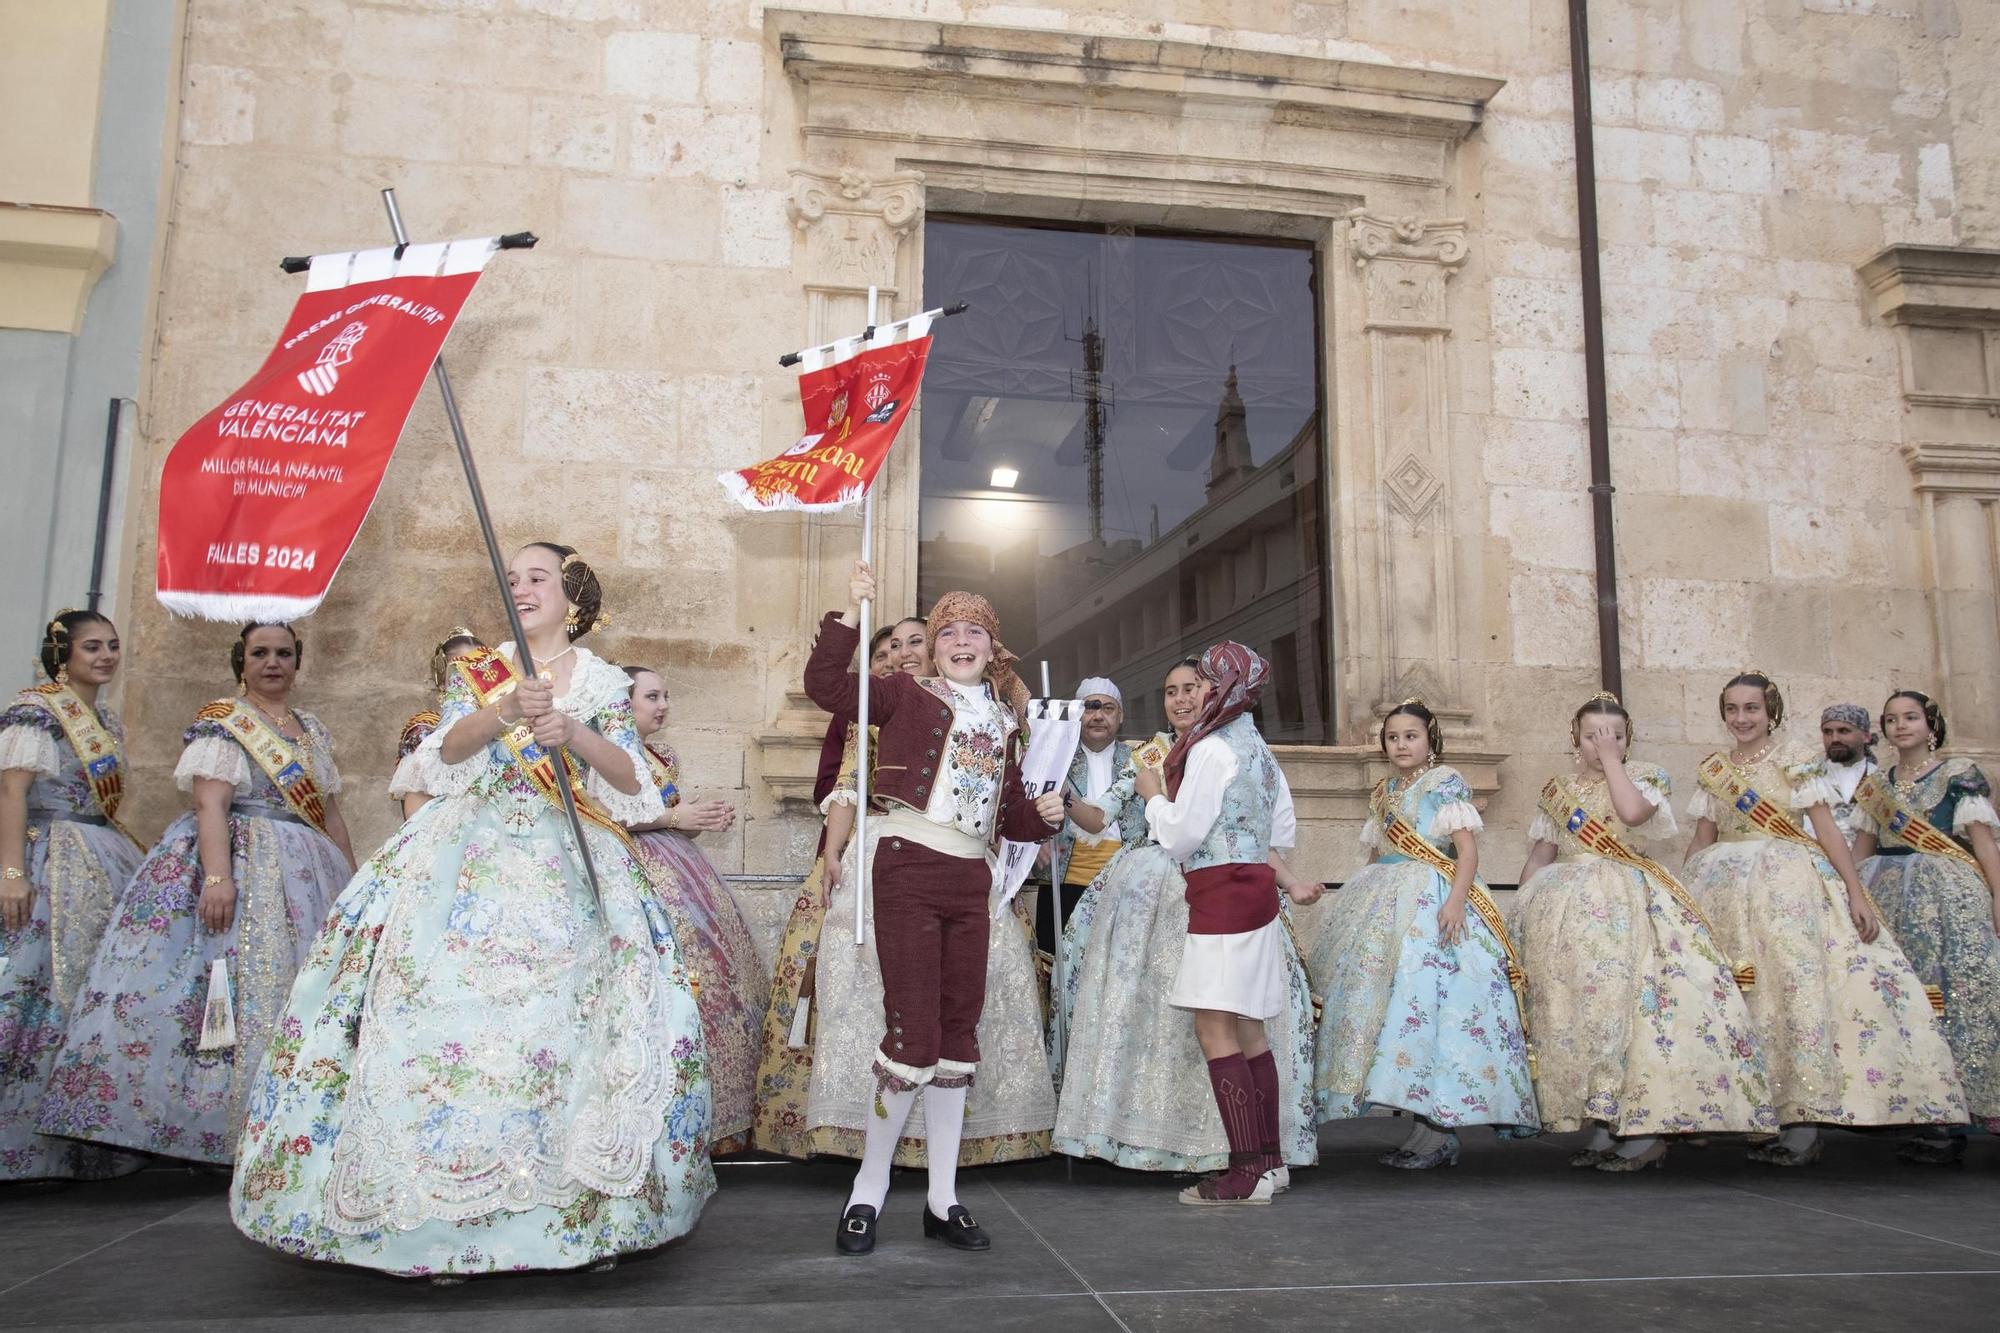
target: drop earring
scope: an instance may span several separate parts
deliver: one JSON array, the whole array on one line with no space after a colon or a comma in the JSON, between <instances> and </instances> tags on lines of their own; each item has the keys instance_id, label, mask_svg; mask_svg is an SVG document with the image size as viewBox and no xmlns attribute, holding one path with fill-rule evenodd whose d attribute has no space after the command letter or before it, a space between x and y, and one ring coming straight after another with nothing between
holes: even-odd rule
<instances>
[{"instance_id":1,"label":"drop earring","mask_svg":"<svg viewBox=\"0 0 2000 1333\"><path fill-rule=\"evenodd\" d=\"M69 675L66 662L58 667L55 677L56 683L60 686L67 686L69 682Z\"/></svg>"}]
</instances>

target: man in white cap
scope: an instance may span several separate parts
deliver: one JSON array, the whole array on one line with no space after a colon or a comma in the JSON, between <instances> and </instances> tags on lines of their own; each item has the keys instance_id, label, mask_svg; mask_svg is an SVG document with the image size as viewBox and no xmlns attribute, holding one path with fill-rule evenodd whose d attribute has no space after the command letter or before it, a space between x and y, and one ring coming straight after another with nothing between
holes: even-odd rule
<instances>
[{"instance_id":1,"label":"man in white cap","mask_svg":"<svg viewBox=\"0 0 2000 1333\"><path fill-rule=\"evenodd\" d=\"M1113 784L1130 760L1129 747L1117 739L1123 720L1122 695L1116 683L1104 676L1083 679L1076 694L1083 702L1081 742L1071 764L1063 789L1067 802L1100 796ZM1083 892L1109 862L1122 843L1119 825L1113 822L1100 834L1091 834L1065 818L1064 827L1050 845L1050 883L1057 891L1037 896L1037 943L1052 955L1061 926L1055 922L1051 906L1059 893L1062 903L1061 919L1064 924Z\"/></svg>"}]
</instances>

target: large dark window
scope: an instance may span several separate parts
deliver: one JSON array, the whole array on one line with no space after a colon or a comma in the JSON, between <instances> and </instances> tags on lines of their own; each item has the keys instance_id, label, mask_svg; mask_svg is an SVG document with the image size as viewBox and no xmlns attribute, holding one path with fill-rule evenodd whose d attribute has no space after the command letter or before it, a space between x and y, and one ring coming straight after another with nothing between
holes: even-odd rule
<instances>
[{"instance_id":1,"label":"large dark window","mask_svg":"<svg viewBox=\"0 0 2000 1333\"><path fill-rule=\"evenodd\" d=\"M1083 228L933 217L925 227L925 304L969 301L971 311L940 326L925 383L918 584L924 606L949 589L970 588L991 598L1032 689L1045 659L1059 693L1089 674L1113 677L1125 693L1130 734L1163 728L1160 685L1173 662L1225 637L1240 640L1271 659L1276 676L1264 693L1258 721L1272 741L1330 743L1319 330L1314 250L1304 245L1114 228Z\"/></svg>"}]
</instances>

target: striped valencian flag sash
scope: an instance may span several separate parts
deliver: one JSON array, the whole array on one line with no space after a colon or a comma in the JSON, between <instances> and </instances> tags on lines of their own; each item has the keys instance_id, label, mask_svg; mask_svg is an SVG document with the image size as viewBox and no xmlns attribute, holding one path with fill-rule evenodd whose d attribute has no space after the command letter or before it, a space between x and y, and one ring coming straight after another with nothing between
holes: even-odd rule
<instances>
[{"instance_id":1,"label":"striped valencian flag sash","mask_svg":"<svg viewBox=\"0 0 2000 1333\"><path fill-rule=\"evenodd\" d=\"M212 702L197 712L197 721L219 722L245 750L280 793L290 811L323 835L327 833L323 796L300 747L280 733L274 725L241 699L225 699Z\"/></svg>"},{"instance_id":2,"label":"striped valencian flag sash","mask_svg":"<svg viewBox=\"0 0 2000 1333\"><path fill-rule=\"evenodd\" d=\"M122 756L117 742L104 725L99 715L65 684L51 682L25 690L24 695L53 715L82 765L95 802L107 823L143 851L146 845L121 824L116 816L122 802L123 785Z\"/></svg>"}]
</instances>

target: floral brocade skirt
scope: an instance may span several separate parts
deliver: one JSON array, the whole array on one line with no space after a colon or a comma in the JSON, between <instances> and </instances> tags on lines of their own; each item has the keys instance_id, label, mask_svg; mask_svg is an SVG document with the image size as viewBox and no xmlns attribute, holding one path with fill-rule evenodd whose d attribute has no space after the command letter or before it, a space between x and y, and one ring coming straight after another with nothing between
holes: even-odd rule
<instances>
[{"instance_id":1,"label":"floral brocade skirt","mask_svg":"<svg viewBox=\"0 0 2000 1333\"><path fill-rule=\"evenodd\" d=\"M1702 924L1674 899L1669 889L1639 871L1593 855L1557 860L1522 886L1513 905L1512 933L1528 978L1527 1007L1535 1054L1535 1090L1544 1129L1564 1133L1602 1122L1618 1136L1728 1132L1775 1132L1778 1128L1750 1015L1727 962Z\"/></svg>"},{"instance_id":2,"label":"floral brocade skirt","mask_svg":"<svg viewBox=\"0 0 2000 1333\"><path fill-rule=\"evenodd\" d=\"M709 1098L699 1015L670 921L620 841L589 829L601 896L594 894L569 848L562 819L532 792L444 797L427 804L356 876L311 949L255 1085L230 1197L232 1218L247 1236L292 1255L410 1275L571 1268L664 1243L690 1231L715 1183L708 1155Z\"/></svg>"},{"instance_id":3,"label":"floral brocade skirt","mask_svg":"<svg viewBox=\"0 0 2000 1333\"><path fill-rule=\"evenodd\" d=\"M2000 1133L2000 939L1995 935L1993 896L1978 870L1949 857L1914 854L1872 857L1860 870L1887 930L1893 934L1921 984L1939 989L1944 1000L1943 1027L1971 1115L1992 1131Z\"/></svg>"},{"instance_id":4,"label":"floral brocade skirt","mask_svg":"<svg viewBox=\"0 0 2000 1333\"><path fill-rule=\"evenodd\" d=\"M981 1165L1047 1156L1056 1108L1043 1028L1043 993L1035 962L1032 926L1020 901L991 931L985 1001L977 1031L981 1059L967 1097L959 1164ZM855 896L859 862L857 840L850 843L842 860L839 880L821 923L815 959L816 980L810 1029L812 1051L803 1128L806 1153L861 1158L868 1116L873 1115L877 1081L871 1068L885 1029L883 991L872 926L865 947L855 947ZM916 1099L893 1159L898 1166L925 1166L924 1097ZM871 821L870 844L880 836Z\"/></svg>"},{"instance_id":5,"label":"floral brocade skirt","mask_svg":"<svg viewBox=\"0 0 2000 1333\"><path fill-rule=\"evenodd\" d=\"M1150 843L1122 848L1087 890L1064 933L1071 953L1065 1006L1070 1020L1054 1141L1055 1151L1140 1170L1213 1171L1228 1166L1228 1146L1191 1015L1168 1002L1181 962L1188 921L1185 883L1174 860L1161 848ZM1281 1088L1280 1141L1288 1165L1310 1165L1317 1161L1317 1132L1312 1096L1313 1014L1304 964L1287 942L1286 1007L1266 1025Z\"/></svg>"},{"instance_id":6,"label":"floral brocade skirt","mask_svg":"<svg viewBox=\"0 0 2000 1333\"><path fill-rule=\"evenodd\" d=\"M1919 981L1887 928L1871 943L1862 942L1849 914L1845 887L1817 851L1789 841L1745 838L1715 842L1690 859L1683 882L1706 914L1726 955L1755 963L1756 981L1745 996L1766 1062L1772 1101L1781 1124L1822 1123L1857 1126L1962 1123L1967 1113L1949 1049Z\"/></svg>"},{"instance_id":7,"label":"floral brocade skirt","mask_svg":"<svg viewBox=\"0 0 2000 1333\"><path fill-rule=\"evenodd\" d=\"M237 899L230 927L219 933L209 931L196 915L202 877L193 812L171 824L126 886L92 965L40 1112L43 1131L214 1164L229 1164L235 1157L251 1080L274 1033L300 963L351 872L334 842L304 823L234 813L229 818ZM236 1040L232 1047L197 1050L213 962L222 960L229 975Z\"/></svg>"},{"instance_id":8,"label":"floral brocade skirt","mask_svg":"<svg viewBox=\"0 0 2000 1333\"><path fill-rule=\"evenodd\" d=\"M116 829L73 821L32 819L25 868L34 897L32 914L23 929L0 935L0 1065L0 1181L53 1178L100 1179L138 1170L146 1158L97 1144L40 1134L38 1124L45 1091L71 1021L73 992L79 989L118 894L139 864L141 853Z\"/></svg>"},{"instance_id":9,"label":"floral brocade skirt","mask_svg":"<svg viewBox=\"0 0 2000 1333\"><path fill-rule=\"evenodd\" d=\"M1418 862L1393 857L1364 868L1327 902L1307 966L1324 1007L1315 1049L1314 1093L1320 1122L1364 1115L1377 1106L1412 1112L1445 1129L1486 1124L1518 1133L1533 1133L1540 1125L1516 1001L1508 981L1505 949L1480 917L1468 908L1466 937L1453 947L1440 942L1437 914L1451 887L1438 872Z\"/></svg>"},{"instance_id":10,"label":"floral brocade skirt","mask_svg":"<svg viewBox=\"0 0 2000 1333\"><path fill-rule=\"evenodd\" d=\"M642 865L653 889L662 899L680 947L682 961L693 975L705 1042L713 1107L713 1152L722 1153L746 1147L751 1126L761 1030L769 991L748 927L726 882L694 841L679 832L661 830L635 835Z\"/></svg>"}]
</instances>

